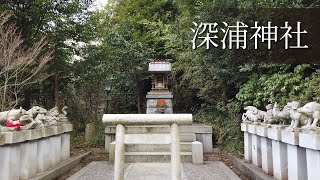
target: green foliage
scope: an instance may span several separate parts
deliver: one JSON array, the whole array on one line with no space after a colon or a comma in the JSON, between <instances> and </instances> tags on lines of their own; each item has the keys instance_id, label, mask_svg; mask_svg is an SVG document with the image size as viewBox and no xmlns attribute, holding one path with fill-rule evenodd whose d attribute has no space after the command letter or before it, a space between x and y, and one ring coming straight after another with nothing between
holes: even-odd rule
<instances>
[{"instance_id":1,"label":"green foliage","mask_svg":"<svg viewBox=\"0 0 320 180\"><path fill-rule=\"evenodd\" d=\"M195 116L195 120L206 123L212 126L216 144L221 148L221 150L229 152L240 157L243 152L243 136L240 132L240 126L241 120L238 113L240 110L240 103L230 102L226 104L220 102L218 106L202 108Z\"/></svg>"},{"instance_id":2,"label":"green foliage","mask_svg":"<svg viewBox=\"0 0 320 180\"><path fill-rule=\"evenodd\" d=\"M262 108L266 106L269 103L273 103L277 102L282 105L285 105L287 102L295 100L295 101L299 101L303 104L309 101L318 100L318 90L319 84L317 84L318 80L316 79L319 75L318 71L312 72L314 71L310 65L299 65L294 67L287 66L286 70L282 70L277 67L278 71L273 73L260 75L254 74L240 89L236 96L237 100L239 100L243 106L252 105ZM311 71L312 75L307 76L306 71Z\"/></svg>"}]
</instances>

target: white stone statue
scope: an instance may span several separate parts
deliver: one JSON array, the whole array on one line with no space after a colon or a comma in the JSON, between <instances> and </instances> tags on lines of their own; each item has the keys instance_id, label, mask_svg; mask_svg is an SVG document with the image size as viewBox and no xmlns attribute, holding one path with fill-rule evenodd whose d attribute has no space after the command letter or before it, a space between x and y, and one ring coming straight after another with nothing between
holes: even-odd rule
<instances>
[{"instance_id":1,"label":"white stone statue","mask_svg":"<svg viewBox=\"0 0 320 180\"><path fill-rule=\"evenodd\" d=\"M38 125L39 127L43 127L44 125L43 121L41 120L39 119L42 119L38 117L37 119L38 114L46 114L47 110L44 108L37 106L33 106L32 108L27 111L27 114L32 118L33 118ZM40 116L41 118L41 115Z\"/></svg>"},{"instance_id":2,"label":"white stone statue","mask_svg":"<svg viewBox=\"0 0 320 180\"><path fill-rule=\"evenodd\" d=\"M263 111L260 110L253 106L248 106L244 108L246 111L242 116L242 120L245 122L251 121L256 123L264 121L268 118L267 112Z\"/></svg>"},{"instance_id":3,"label":"white stone statue","mask_svg":"<svg viewBox=\"0 0 320 180\"><path fill-rule=\"evenodd\" d=\"M65 106L64 106L61 111L62 111L62 114L59 114L58 117L60 122L68 122L67 115L67 111L65 110L69 107Z\"/></svg>"},{"instance_id":4,"label":"white stone statue","mask_svg":"<svg viewBox=\"0 0 320 180\"><path fill-rule=\"evenodd\" d=\"M19 124L19 128L21 125L21 129L28 129L36 127L37 124L29 114L22 108L18 109L13 109L8 111L0 112L0 126L4 126L1 129L1 131L12 131L17 129L18 128L11 127L7 127L6 123L13 125L15 125Z\"/></svg>"},{"instance_id":5,"label":"white stone statue","mask_svg":"<svg viewBox=\"0 0 320 180\"><path fill-rule=\"evenodd\" d=\"M306 116L310 118L309 122L308 122L307 126L311 125L313 127L317 127L318 120L320 119L320 104L316 102L310 102L306 104L303 107L299 108L296 109L297 112L301 113ZM312 125L311 123L312 120Z\"/></svg>"},{"instance_id":6,"label":"white stone statue","mask_svg":"<svg viewBox=\"0 0 320 180\"><path fill-rule=\"evenodd\" d=\"M48 109L47 116L47 125L57 125L59 121L59 116L58 118L59 114L58 107L55 107L53 108L49 110Z\"/></svg>"},{"instance_id":7,"label":"white stone statue","mask_svg":"<svg viewBox=\"0 0 320 180\"><path fill-rule=\"evenodd\" d=\"M281 112L280 109L277 103L278 102L276 102L273 107L272 113L273 115L273 121L268 123L273 124L274 124L278 123L284 125L288 124L288 123L290 120L290 118L288 106L285 106Z\"/></svg>"},{"instance_id":8,"label":"white stone statue","mask_svg":"<svg viewBox=\"0 0 320 180\"><path fill-rule=\"evenodd\" d=\"M312 120L308 117L297 111L297 110L300 106L300 103L296 101L291 101L293 102L288 102L286 106L289 116L290 120L291 118L291 123L288 129L294 129L299 128L303 126L310 126L308 125L311 121Z\"/></svg>"}]
</instances>

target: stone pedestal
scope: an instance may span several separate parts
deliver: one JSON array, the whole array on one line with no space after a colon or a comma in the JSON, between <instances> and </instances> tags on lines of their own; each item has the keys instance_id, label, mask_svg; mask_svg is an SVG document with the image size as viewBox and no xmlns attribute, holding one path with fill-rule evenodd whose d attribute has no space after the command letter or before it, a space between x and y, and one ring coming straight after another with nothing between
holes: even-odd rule
<instances>
[{"instance_id":1,"label":"stone pedestal","mask_svg":"<svg viewBox=\"0 0 320 180\"><path fill-rule=\"evenodd\" d=\"M36 171L37 153L37 143L36 141L33 141L29 142L25 142L20 144L20 179L30 179L30 178L35 176L36 175Z\"/></svg>"},{"instance_id":2,"label":"stone pedestal","mask_svg":"<svg viewBox=\"0 0 320 180\"><path fill-rule=\"evenodd\" d=\"M262 126L257 126L257 135L260 136L261 142L261 164L262 170L268 174L273 174L273 166L272 149L272 142L269 138L268 140L268 127Z\"/></svg>"},{"instance_id":3,"label":"stone pedestal","mask_svg":"<svg viewBox=\"0 0 320 180\"><path fill-rule=\"evenodd\" d=\"M173 112L172 104L172 100L173 96L171 92L157 92L151 91L146 95L147 103L147 108L146 113L149 114L172 114ZM163 109L158 106L157 105L157 100L159 100L160 99L165 101L165 104L163 108Z\"/></svg>"},{"instance_id":4,"label":"stone pedestal","mask_svg":"<svg viewBox=\"0 0 320 180\"><path fill-rule=\"evenodd\" d=\"M268 138L271 139L272 139L272 147L273 167L273 174L275 178L281 180L288 179L288 168L287 159L288 161L287 154L287 146L286 144L281 142L281 133L282 129L274 128L268 128Z\"/></svg>"},{"instance_id":5,"label":"stone pedestal","mask_svg":"<svg viewBox=\"0 0 320 180\"><path fill-rule=\"evenodd\" d=\"M18 144L14 144L16 145L6 146L1 146L0 151L1 156L0 161L0 179L3 180L19 180L20 170L20 145Z\"/></svg>"},{"instance_id":6,"label":"stone pedestal","mask_svg":"<svg viewBox=\"0 0 320 180\"><path fill-rule=\"evenodd\" d=\"M55 149L56 153L55 151L56 157L56 164L59 164L61 161L61 154L62 156L61 147L61 135L57 135L56 137L55 135L56 147Z\"/></svg>"},{"instance_id":7,"label":"stone pedestal","mask_svg":"<svg viewBox=\"0 0 320 180\"><path fill-rule=\"evenodd\" d=\"M244 157L247 162L251 162L252 160L252 141L251 134L247 132L248 130L248 124L246 123L241 123L241 131L244 131Z\"/></svg>"},{"instance_id":8,"label":"stone pedestal","mask_svg":"<svg viewBox=\"0 0 320 180\"><path fill-rule=\"evenodd\" d=\"M88 143L90 141L94 138L95 134L95 127L94 123L88 123L87 125L86 123L85 135L85 139Z\"/></svg>"},{"instance_id":9,"label":"stone pedestal","mask_svg":"<svg viewBox=\"0 0 320 180\"><path fill-rule=\"evenodd\" d=\"M55 167L55 166L57 163L57 153L56 155L57 143L56 139L54 136L49 138L50 146L50 167Z\"/></svg>"},{"instance_id":10,"label":"stone pedestal","mask_svg":"<svg viewBox=\"0 0 320 180\"><path fill-rule=\"evenodd\" d=\"M305 149L298 146L299 144L299 132L292 132L287 130L283 130L285 131L282 131L282 142L287 143L288 163L288 179L291 180L303 180L308 179L307 176L307 168L306 155L306 151Z\"/></svg>"},{"instance_id":11,"label":"stone pedestal","mask_svg":"<svg viewBox=\"0 0 320 180\"><path fill-rule=\"evenodd\" d=\"M257 166L260 167L261 167L261 144L260 137L254 134L252 134L252 163Z\"/></svg>"},{"instance_id":12,"label":"stone pedestal","mask_svg":"<svg viewBox=\"0 0 320 180\"><path fill-rule=\"evenodd\" d=\"M196 142L192 142L192 160L193 158L192 162L195 164L203 164L203 146L201 142L195 141Z\"/></svg>"},{"instance_id":13,"label":"stone pedestal","mask_svg":"<svg viewBox=\"0 0 320 180\"><path fill-rule=\"evenodd\" d=\"M65 133L61 135L61 159L62 161L67 159L70 158L70 133Z\"/></svg>"},{"instance_id":14,"label":"stone pedestal","mask_svg":"<svg viewBox=\"0 0 320 180\"><path fill-rule=\"evenodd\" d=\"M320 179L320 151L318 151L310 149L306 149L307 165L307 175L309 180L314 179L316 180Z\"/></svg>"},{"instance_id":15,"label":"stone pedestal","mask_svg":"<svg viewBox=\"0 0 320 180\"><path fill-rule=\"evenodd\" d=\"M66 123L58 126L53 126L34 129L0 133L0 152L1 156L0 161L0 180L31 179L35 177L37 173L43 173L51 167L53 168L63 160L65 160L70 157L70 132L73 128L71 124Z\"/></svg>"},{"instance_id":16,"label":"stone pedestal","mask_svg":"<svg viewBox=\"0 0 320 180\"><path fill-rule=\"evenodd\" d=\"M251 134L246 132L244 132L244 157L247 162L251 162L252 160L252 141Z\"/></svg>"},{"instance_id":17,"label":"stone pedestal","mask_svg":"<svg viewBox=\"0 0 320 180\"><path fill-rule=\"evenodd\" d=\"M299 145L302 147L306 148L306 152L307 168L308 179L320 179L320 134L315 134L311 132L310 134L302 133L299 134L299 140L300 138Z\"/></svg>"},{"instance_id":18,"label":"stone pedestal","mask_svg":"<svg viewBox=\"0 0 320 180\"><path fill-rule=\"evenodd\" d=\"M51 150L50 143L50 138L42 138L44 139L40 139L37 143L37 158L36 162L37 170L38 173L41 173L48 169L49 169L50 165L50 148Z\"/></svg>"},{"instance_id":19,"label":"stone pedestal","mask_svg":"<svg viewBox=\"0 0 320 180\"><path fill-rule=\"evenodd\" d=\"M0 167L1 167L0 170L0 179L9 179L10 175L10 168L9 164L10 158L10 147L8 146L2 146L0 149L0 153L2 157L1 156Z\"/></svg>"}]
</instances>

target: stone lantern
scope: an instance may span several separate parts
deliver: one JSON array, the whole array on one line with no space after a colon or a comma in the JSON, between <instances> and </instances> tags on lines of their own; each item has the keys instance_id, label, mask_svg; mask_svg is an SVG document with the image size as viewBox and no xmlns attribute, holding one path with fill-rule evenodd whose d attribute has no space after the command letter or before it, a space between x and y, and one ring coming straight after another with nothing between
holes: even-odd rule
<instances>
[{"instance_id":1,"label":"stone lantern","mask_svg":"<svg viewBox=\"0 0 320 180\"><path fill-rule=\"evenodd\" d=\"M169 59L161 60L156 59L150 61L148 71L152 76L152 87L150 93L149 91L146 97L147 99L147 114L171 114L173 113L172 104L172 100L173 96L168 87L169 82L168 81L168 77L171 72L171 64Z\"/></svg>"}]
</instances>

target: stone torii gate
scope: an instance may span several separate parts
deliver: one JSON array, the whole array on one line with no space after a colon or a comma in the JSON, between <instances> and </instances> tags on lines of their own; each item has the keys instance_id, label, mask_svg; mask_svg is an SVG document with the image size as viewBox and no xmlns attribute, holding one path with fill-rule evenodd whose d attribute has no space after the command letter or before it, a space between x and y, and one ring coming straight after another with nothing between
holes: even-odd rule
<instances>
[{"instance_id":1,"label":"stone torii gate","mask_svg":"<svg viewBox=\"0 0 320 180\"><path fill-rule=\"evenodd\" d=\"M170 131L171 135L171 180L181 180L181 172L180 149L179 125L192 125L192 114L103 114L102 122L108 125L112 125L116 126L116 141L115 152L114 175L114 180L124 180L124 165L125 147L124 143L125 133L125 126L155 125L170 125L171 129Z\"/></svg>"}]
</instances>

